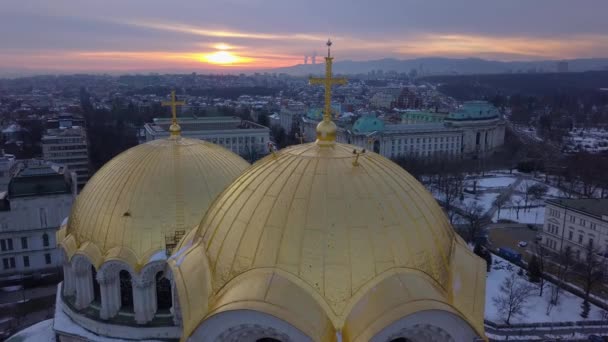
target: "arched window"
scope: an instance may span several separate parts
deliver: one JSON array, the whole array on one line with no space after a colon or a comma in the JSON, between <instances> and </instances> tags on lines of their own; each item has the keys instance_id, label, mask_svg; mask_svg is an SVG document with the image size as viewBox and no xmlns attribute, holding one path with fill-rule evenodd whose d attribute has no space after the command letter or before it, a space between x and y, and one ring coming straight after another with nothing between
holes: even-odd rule
<instances>
[{"instance_id":1,"label":"arched window","mask_svg":"<svg viewBox=\"0 0 608 342\"><path fill-rule=\"evenodd\" d=\"M95 267L91 265L91 271L92 277L93 289L94 295L93 302L97 303L101 303L100 286L99 283L96 278L97 273Z\"/></svg>"},{"instance_id":2,"label":"arched window","mask_svg":"<svg viewBox=\"0 0 608 342\"><path fill-rule=\"evenodd\" d=\"M43 241L43 245L44 247L48 247L49 245L49 237L47 233L44 233L42 237Z\"/></svg>"},{"instance_id":3,"label":"arched window","mask_svg":"<svg viewBox=\"0 0 608 342\"><path fill-rule=\"evenodd\" d=\"M124 311L133 312L133 293L131 275L128 271L122 270L119 274L120 283L121 305L121 310Z\"/></svg>"},{"instance_id":4,"label":"arched window","mask_svg":"<svg viewBox=\"0 0 608 342\"><path fill-rule=\"evenodd\" d=\"M267 338L262 338L255 341L257 342L281 342L281 341L277 339L271 338L265 337Z\"/></svg>"},{"instance_id":5,"label":"arched window","mask_svg":"<svg viewBox=\"0 0 608 342\"><path fill-rule=\"evenodd\" d=\"M156 285L157 307L157 311L167 311L171 308L172 304L172 299L171 284L169 280L165 277L163 271L156 273Z\"/></svg>"}]
</instances>

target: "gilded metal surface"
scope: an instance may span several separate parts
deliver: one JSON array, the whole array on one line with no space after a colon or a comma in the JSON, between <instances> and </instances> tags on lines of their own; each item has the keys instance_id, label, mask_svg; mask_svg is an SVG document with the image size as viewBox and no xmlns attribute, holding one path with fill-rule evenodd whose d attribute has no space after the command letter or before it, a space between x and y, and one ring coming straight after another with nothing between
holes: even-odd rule
<instances>
[{"instance_id":1,"label":"gilded metal surface","mask_svg":"<svg viewBox=\"0 0 608 342\"><path fill-rule=\"evenodd\" d=\"M374 153L360 154L355 167L355 146L340 144L326 147L315 144L304 144L278 151L274 157L270 156L255 164L220 195L201 223L189 252L199 256L206 252L212 288L204 291L202 296L209 298L210 307L187 308L196 316L184 317L186 334L211 313L218 301L226 303L225 291L236 282L244 285L230 291L232 296L246 298L255 290L247 285L247 273L268 269L293 283L317 302L337 330L343 329L354 308L369 291L375 291L377 285L399 273L412 273L416 282L409 282L409 292L377 294L384 298L400 297L404 301L424 299L444 303L457 313L461 309L453 307L452 269L455 240L455 235L443 212L429 192L401 167ZM475 327L483 326L483 320L471 321L472 316L462 313L462 317ZM359 312L371 319L374 311L363 307ZM479 303L478 296L483 296L483 289L475 285L475 300ZM193 284L187 272L182 272L184 283ZM311 311L301 319L313 319L318 313ZM196 294L196 288L194 284L187 292L190 298ZM286 294L285 302L298 301L292 295ZM462 285L466 288L472 280L462 278ZM471 269L476 272L482 265L474 264ZM273 284L267 283L265 291L270 291ZM292 317L280 317L296 324ZM184 262L195 263L187 255ZM372 300L367 305L381 305ZM189 300L185 299L183 305L189 306Z\"/></svg>"},{"instance_id":2,"label":"gilded metal surface","mask_svg":"<svg viewBox=\"0 0 608 342\"><path fill-rule=\"evenodd\" d=\"M328 54L325 58L325 78L310 78L309 83L316 85L323 85L325 89L324 96L325 102L323 120L318 124L316 129L317 143L321 145L332 145L336 139L337 126L331 121L331 87L334 85L342 85L347 83L346 78L337 78L333 77L332 70L333 57L331 57L330 50L332 43L329 39L327 43L328 49Z\"/></svg>"},{"instance_id":3,"label":"gilded metal surface","mask_svg":"<svg viewBox=\"0 0 608 342\"><path fill-rule=\"evenodd\" d=\"M336 81L331 74L332 59L328 43L325 79L311 79L311 84L325 84L325 116L317 128L317 143L292 147L276 152L255 164L220 195L208 211L196 232L186 237L170 262L178 288L184 328L182 340L186 340L201 322L217 312L240 309L262 311L282 319L308 334L314 341L335 342L339 334L345 342L365 341L397 319L419 311L443 310L461 317L483 337L483 301L485 297L485 267L479 258L472 255L458 238L432 195L402 168L377 154L357 152L356 147L335 143L335 125L331 120L331 85Z\"/></svg>"},{"instance_id":4,"label":"gilded metal surface","mask_svg":"<svg viewBox=\"0 0 608 342\"><path fill-rule=\"evenodd\" d=\"M172 238L176 230L188 231L198 223L216 196L249 166L247 162L235 154L217 145L197 140L178 137L154 141L131 148L113 159L101 168L89 181L75 202L67 224L66 245L74 246L68 239L74 239L77 250L72 247L65 252L86 254L96 264L111 259L118 259L126 262L135 269L147 261L154 253L165 249L166 238Z\"/></svg>"},{"instance_id":5,"label":"gilded metal surface","mask_svg":"<svg viewBox=\"0 0 608 342\"><path fill-rule=\"evenodd\" d=\"M177 106L185 105L185 102L181 101L176 101L175 95L175 91L171 91L171 101L166 102L162 102L162 106L167 106L171 107L172 117L172 123L169 128L170 136L174 138L180 136L181 132L181 128L178 123L177 118Z\"/></svg>"}]
</instances>

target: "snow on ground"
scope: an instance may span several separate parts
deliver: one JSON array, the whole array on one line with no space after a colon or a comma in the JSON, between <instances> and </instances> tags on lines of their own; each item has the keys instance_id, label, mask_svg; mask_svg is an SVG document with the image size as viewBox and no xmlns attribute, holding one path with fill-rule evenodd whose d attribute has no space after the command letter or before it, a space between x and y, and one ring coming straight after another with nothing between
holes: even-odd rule
<instances>
[{"instance_id":1,"label":"snow on ground","mask_svg":"<svg viewBox=\"0 0 608 342\"><path fill-rule=\"evenodd\" d=\"M526 317L517 316L511 318L510 323L564 322L580 321L585 319L580 317L582 298L576 296L564 290L561 291L558 305L554 306L549 315L546 314L550 292L549 286L543 292L543 297L538 296L538 291L530 298L526 304ZM495 255L492 256L493 261L492 270L487 274L486 287L485 318L497 323L504 323L492 299L500 295L500 286L504 280L512 274L519 271L519 267ZM587 320L602 320L601 309L590 303L590 311ZM522 281L527 281L527 276L524 275Z\"/></svg>"},{"instance_id":2,"label":"snow on ground","mask_svg":"<svg viewBox=\"0 0 608 342\"><path fill-rule=\"evenodd\" d=\"M530 208L529 210L524 210L522 207L519 211L519 217L517 214L517 210L514 208L502 208L500 212L500 217L498 217L498 211L495 212L492 219L493 222L497 222L499 219L504 220L508 220L524 224L543 224L544 220L545 208L544 206Z\"/></svg>"},{"instance_id":3,"label":"snow on ground","mask_svg":"<svg viewBox=\"0 0 608 342\"><path fill-rule=\"evenodd\" d=\"M564 192L559 189L555 187L551 186L548 185L542 182L535 180L526 179L522 180L517 189L519 191L525 194L527 188L528 188L533 185L538 184L545 185L548 189L547 193L545 197L546 198L564 197Z\"/></svg>"},{"instance_id":4,"label":"snow on ground","mask_svg":"<svg viewBox=\"0 0 608 342\"><path fill-rule=\"evenodd\" d=\"M508 187L516 181L516 177L483 177L485 178L476 179L478 188L501 188ZM474 180L467 180L467 187L472 188Z\"/></svg>"},{"instance_id":5,"label":"snow on ground","mask_svg":"<svg viewBox=\"0 0 608 342\"><path fill-rule=\"evenodd\" d=\"M470 207L471 203L475 202L483 208L483 213L486 213L491 208L493 203L499 195L499 193L495 193L487 192L488 193L483 193L475 195L466 194L463 202L458 201L455 205L463 209Z\"/></svg>"},{"instance_id":6,"label":"snow on ground","mask_svg":"<svg viewBox=\"0 0 608 342\"><path fill-rule=\"evenodd\" d=\"M37 323L23 330L9 338L6 342L40 342L38 341L52 342L56 341L54 332L52 327L53 323L53 319L49 319L44 321Z\"/></svg>"}]
</instances>

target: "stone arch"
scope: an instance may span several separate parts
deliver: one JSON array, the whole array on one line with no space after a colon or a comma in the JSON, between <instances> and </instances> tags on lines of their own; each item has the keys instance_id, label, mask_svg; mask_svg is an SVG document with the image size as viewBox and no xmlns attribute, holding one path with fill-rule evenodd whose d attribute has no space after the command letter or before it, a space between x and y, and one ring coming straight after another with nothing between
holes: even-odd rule
<instances>
[{"instance_id":1,"label":"stone arch","mask_svg":"<svg viewBox=\"0 0 608 342\"><path fill-rule=\"evenodd\" d=\"M133 279L135 278L133 270L128 264L118 260L111 260L102 264L97 274L97 280L101 287L101 303L100 318L107 319L114 317L123 307L123 295L127 298L133 299ZM123 272L122 278L123 282L121 282L121 272Z\"/></svg>"},{"instance_id":2,"label":"stone arch","mask_svg":"<svg viewBox=\"0 0 608 342\"><path fill-rule=\"evenodd\" d=\"M63 277L62 290L62 294L68 297L75 296L76 289L74 284L75 280L74 272L72 268L72 264L68 255L64 247L63 246L59 248L62 260Z\"/></svg>"},{"instance_id":3,"label":"stone arch","mask_svg":"<svg viewBox=\"0 0 608 342\"><path fill-rule=\"evenodd\" d=\"M128 271L124 269L119 271L118 279L119 277L120 295L120 310L127 311L129 312L134 311L134 306L133 283L133 275Z\"/></svg>"},{"instance_id":4,"label":"stone arch","mask_svg":"<svg viewBox=\"0 0 608 342\"><path fill-rule=\"evenodd\" d=\"M255 342L262 341L267 342L271 341L290 342L313 342L311 338L290 324L274 316L254 310L234 310L232 311L226 311L213 315L200 324L188 339L189 342L213 342L217 341L234 342Z\"/></svg>"},{"instance_id":5,"label":"stone arch","mask_svg":"<svg viewBox=\"0 0 608 342\"><path fill-rule=\"evenodd\" d=\"M160 271L156 273L155 280L155 287L157 307L157 311L162 310L170 310L172 306L172 285L170 281L166 276L164 271Z\"/></svg>"},{"instance_id":6,"label":"stone arch","mask_svg":"<svg viewBox=\"0 0 608 342\"><path fill-rule=\"evenodd\" d=\"M170 306L166 309L173 313L172 304L175 302L173 296L174 291L173 286L172 273L164 260L160 260L148 264L144 266L138 276L134 280L135 291L139 294L135 298L135 317L137 322L141 324L146 323L153 319L157 313L158 309L157 282L157 276L160 272L168 282L169 291L168 292L169 297L167 301ZM168 285L163 283L163 286Z\"/></svg>"},{"instance_id":7,"label":"stone arch","mask_svg":"<svg viewBox=\"0 0 608 342\"><path fill-rule=\"evenodd\" d=\"M83 309L90 305L94 298L94 280L92 274L92 270L94 265L88 257L82 254L76 254L71 258L72 270L74 275L75 299L74 305L78 309Z\"/></svg>"},{"instance_id":8,"label":"stone arch","mask_svg":"<svg viewBox=\"0 0 608 342\"><path fill-rule=\"evenodd\" d=\"M428 310L417 312L401 318L385 327L370 339L370 342L385 342L403 339L406 341L418 342L427 341L450 342L461 341L473 341L478 337L474 330L460 317L450 312L441 310Z\"/></svg>"}]
</instances>

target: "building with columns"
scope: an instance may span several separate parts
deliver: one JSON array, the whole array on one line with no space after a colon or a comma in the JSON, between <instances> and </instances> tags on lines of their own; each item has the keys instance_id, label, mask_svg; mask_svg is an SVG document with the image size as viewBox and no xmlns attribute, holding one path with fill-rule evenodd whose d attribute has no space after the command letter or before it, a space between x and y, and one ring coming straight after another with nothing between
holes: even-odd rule
<instances>
[{"instance_id":1,"label":"building with columns","mask_svg":"<svg viewBox=\"0 0 608 342\"><path fill-rule=\"evenodd\" d=\"M66 279L58 291L54 327L60 341L104 341L116 337L134 340L156 340L252 342L333 342L472 341L484 340L485 261L474 255L454 230L432 195L402 168L378 154L336 141L337 127L331 118L332 59L329 40L325 77L314 81L325 85L326 106L314 142L275 151L250 167L237 156L217 145L181 137L175 118L169 129L172 137L142 144L116 157L94 175L78 198L66 225L57 233L65 258Z\"/></svg>"},{"instance_id":2,"label":"building with columns","mask_svg":"<svg viewBox=\"0 0 608 342\"><path fill-rule=\"evenodd\" d=\"M222 146L248 160L256 160L260 157L268 154L268 144L270 140L270 128L236 117L186 117L180 119L180 124L182 128L182 134L184 137L203 140ZM147 142L157 139L165 139L170 135L169 128L171 124L171 118L155 118L152 123L144 124L145 140Z\"/></svg>"},{"instance_id":3,"label":"building with columns","mask_svg":"<svg viewBox=\"0 0 608 342\"><path fill-rule=\"evenodd\" d=\"M392 159L403 157L416 158L458 158L473 159L482 158L490 155L504 144L505 124L496 108L484 101L465 102L458 110L448 114L437 114L422 112L403 113L402 123L396 124L390 124L372 114L362 116L351 125L338 123L337 141L355 145L378 153L385 157ZM316 126L320 120L307 116L302 119L302 130L307 141L314 141Z\"/></svg>"}]
</instances>

